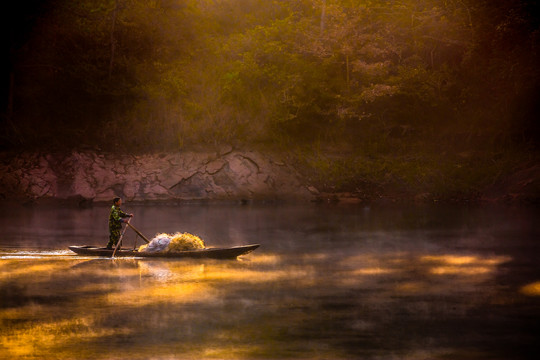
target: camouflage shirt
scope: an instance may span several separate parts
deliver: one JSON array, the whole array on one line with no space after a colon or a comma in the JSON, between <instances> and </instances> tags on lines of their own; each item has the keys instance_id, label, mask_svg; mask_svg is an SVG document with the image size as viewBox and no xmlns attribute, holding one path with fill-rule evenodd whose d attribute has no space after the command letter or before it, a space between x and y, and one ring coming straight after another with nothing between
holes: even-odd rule
<instances>
[{"instance_id":1,"label":"camouflage shirt","mask_svg":"<svg viewBox=\"0 0 540 360\"><path fill-rule=\"evenodd\" d=\"M122 219L122 218L129 217L129 215L123 212L120 208L115 205L114 204L111 208L109 218L109 228L110 230L121 229Z\"/></svg>"}]
</instances>

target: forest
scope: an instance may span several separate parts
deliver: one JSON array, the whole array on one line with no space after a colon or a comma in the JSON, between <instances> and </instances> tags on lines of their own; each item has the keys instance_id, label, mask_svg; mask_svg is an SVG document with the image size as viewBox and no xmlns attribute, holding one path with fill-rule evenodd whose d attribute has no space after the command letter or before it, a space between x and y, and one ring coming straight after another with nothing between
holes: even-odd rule
<instances>
[{"instance_id":1,"label":"forest","mask_svg":"<svg viewBox=\"0 0 540 360\"><path fill-rule=\"evenodd\" d=\"M322 189L375 192L387 183L395 189L417 187L442 196L471 196L521 166L529 166L538 160L538 138L540 38L538 2L522 0L138 0L32 1L24 8L8 13L5 49L10 62L4 67L0 145L4 150L23 149L50 150L84 148L131 153L175 151L192 148L228 146L286 153Z\"/></svg>"}]
</instances>

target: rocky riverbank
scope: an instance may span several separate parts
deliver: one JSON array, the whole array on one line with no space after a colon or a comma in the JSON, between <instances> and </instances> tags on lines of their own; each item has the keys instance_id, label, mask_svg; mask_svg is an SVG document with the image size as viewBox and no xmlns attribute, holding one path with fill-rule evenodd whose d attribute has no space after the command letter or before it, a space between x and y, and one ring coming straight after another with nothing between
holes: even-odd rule
<instances>
[{"instance_id":1,"label":"rocky riverbank","mask_svg":"<svg viewBox=\"0 0 540 360\"><path fill-rule=\"evenodd\" d=\"M51 200L76 201L80 203L103 202L109 201L115 196L121 196L130 202L159 201L238 200L312 200L316 193L316 189L307 187L296 170L278 158L251 151L235 151L231 149L222 153L210 152L186 152L138 155L99 154L95 152L72 152L68 154L42 154L36 153L2 154L0 158L0 199L45 202Z\"/></svg>"},{"instance_id":2,"label":"rocky riverbank","mask_svg":"<svg viewBox=\"0 0 540 360\"><path fill-rule=\"evenodd\" d=\"M321 181L321 175L313 176L315 169L306 169L284 155L270 154L253 151L243 151L227 148L222 151L189 151L153 154L129 155L102 153L95 151L77 151L58 153L0 153L0 201L21 201L27 203L67 202L83 205L110 201L114 196L120 196L130 202L148 202L153 201L174 202L207 201L314 201L351 203L381 201L386 202L457 202L538 203L540 196L540 166L533 164L526 165L510 175L500 177L489 186L472 194L442 197L428 190L432 184L413 187L406 187L387 181L388 177L348 190L341 189L329 190L328 181ZM453 183L450 177L447 182Z\"/></svg>"}]
</instances>

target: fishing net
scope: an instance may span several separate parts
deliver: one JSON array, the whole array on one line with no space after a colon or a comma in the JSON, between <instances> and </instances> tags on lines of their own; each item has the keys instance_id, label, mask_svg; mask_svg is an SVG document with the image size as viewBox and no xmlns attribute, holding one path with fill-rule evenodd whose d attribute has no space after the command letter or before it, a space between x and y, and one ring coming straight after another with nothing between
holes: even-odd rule
<instances>
[{"instance_id":1,"label":"fishing net","mask_svg":"<svg viewBox=\"0 0 540 360\"><path fill-rule=\"evenodd\" d=\"M189 250L201 249L205 248L203 240L197 236L189 233L179 233L171 234L173 235L164 233L156 235L149 243L139 247L139 252L177 252Z\"/></svg>"},{"instance_id":2,"label":"fishing net","mask_svg":"<svg viewBox=\"0 0 540 360\"><path fill-rule=\"evenodd\" d=\"M199 249L203 249L205 246L203 240L197 236L189 233L175 233L172 237L168 247L168 252L174 252L190 250Z\"/></svg>"},{"instance_id":3,"label":"fishing net","mask_svg":"<svg viewBox=\"0 0 540 360\"><path fill-rule=\"evenodd\" d=\"M171 240L171 236L167 234L163 233L162 234L158 234L147 244L140 246L138 251L141 252L161 252L165 250L168 246L169 245Z\"/></svg>"}]
</instances>

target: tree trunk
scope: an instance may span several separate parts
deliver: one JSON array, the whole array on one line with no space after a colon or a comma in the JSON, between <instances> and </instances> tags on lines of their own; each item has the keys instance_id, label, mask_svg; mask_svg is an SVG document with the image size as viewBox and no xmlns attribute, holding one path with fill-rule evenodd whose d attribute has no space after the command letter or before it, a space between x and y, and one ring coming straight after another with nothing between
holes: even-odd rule
<instances>
[{"instance_id":1,"label":"tree trunk","mask_svg":"<svg viewBox=\"0 0 540 360\"><path fill-rule=\"evenodd\" d=\"M112 22L110 36L110 44L111 50L109 66L108 76L109 80L111 79L114 62L115 53L116 49L116 40L114 35L118 9L118 0L115 0L115 5L112 16Z\"/></svg>"},{"instance_id":2,"label":"tree trunk","mask_svg":"<svg viewBox=\"0 0 540 360\"><path fill-rule=\"evenodd\" d=\"M9 76L9 80L8 99L6 113L6 118L9 124L10 122L11 124L13 113L14 91L14 85L15 83L14 78L14 74L13 70L11 70Z\"/></svg>"},{"instance_id":3,"label":"tree trunk","mask_svg":"<svg viewBox=\"0 0 540 360\"><path fill-rule=\"evenodd\" d=\"M324 31L325 25L325 20L326 4L326 0L323 0L321 16L320 25L320 29L321 35Z\"/></svg>"},{"instance_id":4,"label":"tree trunk","mask_svg":"<svg viewBox=\"0 0 540 360\"><path fill-rule=\"evenodd\" d=\"M346 80L347 90L350 91L350 69L349 60L349 56L347 53L346 58Z\"/></svg>"}]
</instances>

